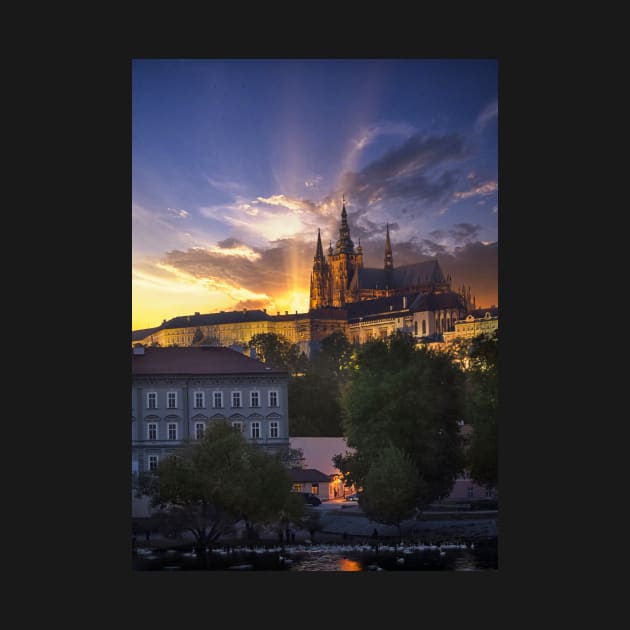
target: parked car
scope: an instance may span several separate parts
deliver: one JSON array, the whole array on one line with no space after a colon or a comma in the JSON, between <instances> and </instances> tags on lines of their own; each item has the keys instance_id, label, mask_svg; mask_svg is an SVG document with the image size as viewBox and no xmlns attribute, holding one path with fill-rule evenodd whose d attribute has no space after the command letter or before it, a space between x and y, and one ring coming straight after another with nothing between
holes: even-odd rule
<instances>
[{"instance_id":1,"label":"parked car","mask_svg":"<svg viewBox=\"0 0 630 630\"><path fill-rule=\"evenodd\" d=\"M321 504L321 500L315 495L311 493L301 493L306 503L307 503L313 506L318 506Z\"/></svg>"},{"instance_id":2,"label":"parked car","mask_svg":"<svg viewBox=\"0 0 630 630\"><path fill-rule=\"evenodd\" d=\"M359 493L354 493L345 497L345 500L348 501L354 501L358 502L360 497Z\"/></svg>"}]
</instances>

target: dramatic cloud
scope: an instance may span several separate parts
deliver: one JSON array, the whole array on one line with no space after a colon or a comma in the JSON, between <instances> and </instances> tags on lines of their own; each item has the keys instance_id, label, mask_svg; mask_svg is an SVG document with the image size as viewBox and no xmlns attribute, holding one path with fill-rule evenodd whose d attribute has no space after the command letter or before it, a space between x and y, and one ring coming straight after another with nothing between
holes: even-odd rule
<instances>
[{"instance_id":1,"label":"dramatic cloud","mask_svg":"<svg viewBox=\"0 0 630 630\"><path fill-rule=\"evenodd\" d=\"M498 242L485 243L473 240L455 248L448 247L438 239L433 239L423 239L418 242L396 242L392 244L395 267L437 258L445 274L452 275L452 287L456 290L463 284L471 287L471 293L476 296L478 307L498 305ZM383 266L384 248L384 238L380 247L368 249L365 256L366 266L379 267ZM453 233L457 234L459 229L455 228L439 235L447 239ZM472 237L477 231L469 229L478 227L477 225L459 230L460 235L466 230Z\"/></svg>"},{"instance_id":2,"label":"dramatic cloud","mask_svg":"<svg viewBox=\"0 0 630 630\"><path fill-rule=\"evenodd\" d=\"M498 187L497 181L489 181L482 184L478 185L473 188L466 191L459 191L453 193L453 198L457 200L459 199L463 199L475 196L488 195L496 191Z\"/></svg>"},{"instance_id":3,"label":"dramatic cloud","mask_svg":"<svg viewBox=\"0 0 630 630\"><path fill-rule=\"evenodd\" d=\"M431 205L449 197L460 176L460 170L450 165L468 157L469 152L462 138L457 133L444 136L428 136L422 132L413 136L396 148L392 149L357 173L348 171L341 178L340 187L360 210L387 200L397 199L412 202L417 206L421 204Z\"/></svg>"},{"instance_id":4,"label":"dramatic cloud","mask_svg":"<svg viewBox=\"0 0 630 630\"><path fill-rule=\"evenodd\" d=\"M475 240L478 234L481 229L481 225L474 225L467 223L458 223L448 230L433 230L428 235L442 242L442 244L447 243L454 247Z\"/></svg>"},{"instance_id":5,"label":"dramatic cloud","mask_svg":"<svg viewBox=\"0 0 630 630\"><path fill-rule=\"evenodd\" d=\"M143 266L134 265L134 286L164 292L168 289L188 300L178 302L188 306L196 295L196 311L267 308L270 312L305 312L308 308L309 281L319 227L325 252L331 240L333 248L339 236L341 197L345 194L352 239L356 245L361 241L366 266L382 268L385 245L385 225L389 222L395 267L437 257L445 272L453 275L453 285L470 284L480 306L497 302L496 263L497 243L480 242L481 225L463 222L421 233L420 217L445 215L449 203L476 197L484 198L497 190L497 182L480 176L465 165L470 149L459 134L436 136L416 133L359 171L343 173L335 190L318 200L294 197L278 192L265 196L244 196L235 193L232 203L202 207L199 215L231 227L234 234L213 243L200 238L194 242L189 232L174 232L174 224L189 217L188 211L169 208L166 214L150 217L154 222L147 236L170 230L174 235L168 250L156 260ZM372 127L356 140L356 150L361 150L384 130ZM208 179L211 184L226 191L238 191L236 182L222 182ZM312 193L322 177L314 176L303 182ZM137 207L134 215L141 224L148 223L147 212ZM410 134L413 130L400 128L397 132Z\"/></svg>"},{"instance_id":6,"label":"dramatic cloud","mask_svg":"<svg viewBox=\"0 0 630 630\"><path fill-rule=\"evenodd\" d=\"M267 250L254 250L232 238L219 242L216 247L204 249L192 248L184 251L173 250L166 253L160 265L169 268L173 274L182 273L213 288L221 284L232 287L241 287L249 292L257 294L256 307L277 307L282 310L289 307L293 309L295 300L303 301L306 294L306 304L297 306L303 310L308 308L308 285L315 247L315 243L302 242L295 239L278 241ZM239 252L239 259L236 265L231 251ZM243 251L252 252L243 256Z\"/></svg>"},{"instance_id":7,"label":"dramatic cloud","mask_svg":"<svg viewBox=\"0 0 630 630\"><path fill-rule=\"evenodd\" d=\"M480 131L494 118L498 115L498 101L493 101L486 106L480 113L477 118L476 125L475 125L477 130Z\"/></svg>"}]
</instances>

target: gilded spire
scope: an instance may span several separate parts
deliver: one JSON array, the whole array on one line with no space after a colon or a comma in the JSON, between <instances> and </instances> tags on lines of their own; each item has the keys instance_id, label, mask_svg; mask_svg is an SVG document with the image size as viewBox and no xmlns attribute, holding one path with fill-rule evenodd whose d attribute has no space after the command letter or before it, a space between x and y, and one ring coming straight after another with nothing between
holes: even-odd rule
<instances>
[{"instance_id":1,"label":"gilded spire","mask_svg":"<svg viewBox=\"0 0 630 630\"><path fill-rule=\"evenodd\" d=\"M385 269L389 270L393 269L393 258L391 245L389 231L388 223L387 222L386 233L385 258L384 260L385 264Z\"/></svg>"}]
</instances>

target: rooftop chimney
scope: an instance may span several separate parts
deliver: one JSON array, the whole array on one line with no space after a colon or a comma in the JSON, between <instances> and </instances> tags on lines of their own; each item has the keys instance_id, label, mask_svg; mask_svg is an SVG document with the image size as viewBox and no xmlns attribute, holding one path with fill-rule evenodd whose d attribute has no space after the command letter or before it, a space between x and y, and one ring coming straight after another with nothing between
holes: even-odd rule
<instances>
[{"instance_id":1,"label":"rooftop chimney","mask_svg":"<svg viewBox=\"0 0 630 630\"><path fill-rule=\"evenodd\" d=\"M405 296L403 296L403 309L407 308L407 297Z\"/></svg>"},{"instance_id":2,"label":"rooftop chimney","mask_svg":"<svg viewBox=\"0 0 630 630\"><path fill-rule=\"evenodd\" d=\"M256 359L256 349L255 347L251 347L250 350L250 358L255 359Z\"/></svg>"},{"instance_id":3,"label":"rooftop chimney","mask_svg":"<svg viewBox=\"0 0 630 630\"><path fill-rule=\"evenodd\" d=\"M200 312L195 312L195 316L200 316Z\"/></svg>"},{"instance_id":4,"label":"rooftop chimney","mask_svg":"<svg viewBox=\"0 0 630 630\"><path fill-rule=\"evenodd\" d=\"M285 315L288 315L288 311L289 310L285 311Z\"/></svg>"}]
</instances>

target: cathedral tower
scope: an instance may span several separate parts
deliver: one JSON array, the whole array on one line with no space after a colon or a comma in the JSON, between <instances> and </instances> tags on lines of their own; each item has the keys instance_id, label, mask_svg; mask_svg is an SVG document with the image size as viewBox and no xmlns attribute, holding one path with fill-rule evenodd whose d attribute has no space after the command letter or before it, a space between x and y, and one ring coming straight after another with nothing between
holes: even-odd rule
<instances>
[{"instance_id":1,"label":"cathedral tower","mask_svg":"<svg viewBox=\"0 0 630 630\"><path fill-rule=\"evenodd\" d=\"M342 307L348 302L356 301L357 274L363 263L363 256L361 247L356 251L350 235L344 196L342 201L341 222L339 230L339 236L334 249L331 242L326 259L324 258L319 231L311 278L310 301L310 310L325 307Z\"/></svg>"}]
</instances>

